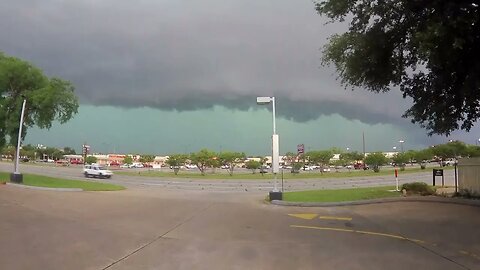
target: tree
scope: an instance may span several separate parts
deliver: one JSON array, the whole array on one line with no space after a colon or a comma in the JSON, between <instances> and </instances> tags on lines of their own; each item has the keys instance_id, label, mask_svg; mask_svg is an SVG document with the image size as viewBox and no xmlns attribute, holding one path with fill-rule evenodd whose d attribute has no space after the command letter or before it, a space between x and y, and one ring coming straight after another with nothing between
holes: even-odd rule
<instances>
[{"instance_id":1,"label":"tree","mask_svg":"<svg viewBox=\"0 0 480 270\"><path fill-rule=\"evenodd\" d=\"M233 174L234 169L236 165L237 164L244 161L246 157L245 153L235 152L221 152L218 157L219 160L221 164L228 166L228 170L231 177Z\"/></svg>"},{"instance_id":2,"label":"tree","mask_svg":"<svg viewBox=\"0 0 480 270\"><path fill-rule=\"evenodd\" d=\"M480 147L478 146L469 145L467 148L466 153L467 151L467 156L470 157L480 157Z\"/></svg>"},{"instance_id":3,"label":"tree","mask_svg":"<svg viewBox=\"0 0 480 270\"><path fill-rule=\"evenodd\" d=\"M62 158L64 154L62 151L56 148L52 147L48 147L44 148L41 148L36 150L37 154L38 152L38 157L44 160L50 159L57 160Z\"/></svg>"},{"instance_id":4,"label":"tree","mask_svg":"<svg viewBox=\"0 0 480 270\"><path fill-rule=\"evenodd\" d=\"M294 162L292 165L291 173L297 174L300 173L301 168L306 164L303 162Z\"/></svg>"},{"instance_id":5,"label":"tree","mask_svg":"<svg viewBox=\"0 0 480 270\"><path fill-rule=\"evenodd\" d=\"M366 158L365 156L365 163L373 168L374 172L379 172L380 170L380 166L381 166L385 165L388 161L388 160L384 154L380 152L370 153Z\"/></svg>"},{"instance_id":6,"label":"tree","mask_svg":"<svg viewBox=\"0 0 480 270\"><path fill-rule=\"evenodd\" d=\"M221 167L221 163L218 157L216 156L213 157L213 158L209 160L206 164L206 166L211 168L212 173L214 174L216 173L216 169Z\"/></svg>"},{"instance_id":7,"label":"tree","mask_svg":"<svg viewBox=\"0 0 480 270\"><path fill-rule=\"evenodd\" d=\"M207 167L213 165L213 161L216 156L216 153L207 149L203 149L199 151L200 152L190 154L190 159L193 164L196 164L202 175L205 175L205 171Z\"/></svg>"},{"instance_id":8,"label":"tree","mask_svg":"<svg viewBox=\"0 0 480 270\"><path fill-rule=\"evenodd\" d=\"M429 149L422 149L424 150L417 151L413 156L413 157L416 161L416 162L420 164L421 169L425 169L427 161L431 160L433 158L433 154L431 150Z\"/></svg>"},{"instance_id":9,"label":"tree","mask_svg":"<svg viewBox=\"0 0 480 270\"><path fill-rule=\"evenodd\" d=\"M402 171L405 170L405 166L406 164L410 159L409 160L409 155L406 153L397 153L392 157L392 161L396 164L394 165L399 166Z\"/></svg>"},{"instance_id":10,"label":"tree","mask_svg":"<svg viewBox=\"0 0 480 270\"><path fill-rule=\"evenodd\" d=\"M297 154L296 154L292 152L288 152L283 156L282 160L283 158L284 163L288 164L289 165L293 165L293 163L295 163L297 159Z\"/></svg>"},{"instance_id":11,"label":"tree","mask_svg":"<svg viewBox=\"0 0 480 270\"><path fill-rule=\"evenodd\" d=\"M300 173L300 169L305 165L303 164L305 163L298 161L302 159L302 156L298 156L298 155L292 152L288 152L284 155L283 159L286 163L292 166L291 171L291 173Z\"/></svg>"},{"instance_id":12,"label":"tree","mask_svg":"<svg viewBox=\"0 0 480 270\"><path fill-rule=\"evenodd\" d=\"M362 153L359 153L355 151L351 152L349 152L340 154L340 160L342 160L344 164L342 165L347 165L360 160L363 160L364 157Z\"/></svg>"},{"instance_id":13,"label":"tree","mask_svg":"<svg viewBox=\"0 0 480 270\"><path fill-rule=\"evenodd\" d=\"M311 151L307 153L306 154L310 163L312 164L319 165L321 169L322 174L323 172L324 166L329 164L331 158L333 158L334 154L329 150L326 150L322 151Z\"/></svg>"},{"instance_id":14,"label":"tree","mask_svg":"<svg viewBox=\"0 0 480 270\"><path fill-rule=\"evenodd\" d=\"M154 155L142 155L139 160L142 163L150 163L154 161L155 157Z\"/></svg>"},{"instance_id":15,"label":"tree","mask_svg":"<svg viewBox=\"0 0 480 270\"><path fill-rule=\"evenodd\" d=\"M444 165L444 160L449 159L456 158L459 156L464 156L468 155L467 148L467 147L464 142L457 141L453 141L446 144L436 145L431 149L432 153L438 158L440 158L441 162L441 165Z\"/></svg>"},{"instance_id":16,"label":"tree","mask_svg":"<svg viewBox=\"0 0 480 270\"><path fill-rule=\"evenodd\" d=\"M253 160L248 160L245 164L247 169L248 169L252 170L252 174L255 174L256 170L260 168L261 167L261 163L259 161Z\"/></svg>"},{"instance_id":17,"label":"tree","mask_svg":"<svg viewBox=\"0 0 480 270\"><path fill-rule=\"evenodd\" d=\"M70 147L64 147L63 150L64 155L75 155L76 153L74 149Z\"/></svg>"},{"instance_id":18,"label":"tree","mask_svg":"<svg viewBox=\"0 0 480 270\"><path fill-rule=\"evenodd\" d=\"M4 146L8 141L12 146L17 144L19 128L19 122L23 100L26 99L27 103L24 116L24 126L22 130L21 138L22 140L26 137L28 127L37 126L40 128L50 128L54 120L64 123L71 119L77 112L79 106L77 98L74 94L74 87L70 82L62 80L58 78L49 78L43 74L41 70L27 62L14 57L9 57L0 52L0 147Z\"/></svg>"},{"instance_id":19,"label":"tree","mask_svg":"<svg viewBox=\"0 0 480 270\"><path fill-rule=\"evenodd\" d=\"M10 145L6 146L5 148L5 145L2 149L2 155L6 155L5 156L10 158L12 160L14 159L15 151L15 147Z\"/></svg>"},{"instance_id":20,"label":"tree","mask_svg":"<svg viewBox=\"0 0 480 270\"><path fill-rule=\"evenodd\" d=\"M480 6L479 0L455 1L440 0L424 1L398 0L375 1L371 0L323 0L315 2L317 12L335 21L349 21L348 31L342 34L333 35L324 49L323 64L334 64L343 85L364 88L376 93L389 91L392 87L398 87L405 97L411 97L414 103L403 116L427 129L429 134L448 134L459 128L469 131L480 115L480 78L479 74L480 68Z\"/></svg>"},{"instance_id":21,"label":"tree","mask_svg":"<svg viewBox=\"0 0 480 270\"><path fill-rule=\"evenodd\" d=\"M124 157L123 164L131 164L133 163L133 159L132 157L127 155L127 156Z\"/></svg>"},{"instance_id":22,"label":"tree","mask_svg":"<svg viewBox=\"0 0 480 270\"><path fill-rule=\"evenodd\" d=\"M86 159L86 164L92 164L97 162L97 158L93 156L87 156Z\"/></svg>"},{"instance_id":23,"label":"tree","mask_svg":"<svg viewBox=\"0 0 480 270\"><path fill-rule=\"evenodd\" d=\"M184 165L188 157L186 156L188 155L180 154L171 154L173 155L169 155L168 160L167 158L166 162L174 171L174 174L177 175L179 171L180 167L180 166Z\"/></svg>"}]
</instances>

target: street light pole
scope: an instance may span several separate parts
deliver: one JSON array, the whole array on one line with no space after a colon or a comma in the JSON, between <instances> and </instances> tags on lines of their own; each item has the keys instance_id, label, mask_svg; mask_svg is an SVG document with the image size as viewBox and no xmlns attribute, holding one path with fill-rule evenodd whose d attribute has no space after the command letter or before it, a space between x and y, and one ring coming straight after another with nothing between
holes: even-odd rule
<instances>
[{"instance_id":1,"label":"street light pole","mask_svg":"<svg viewBox=\"0 0 480 270\"><path fill-rule=\"evenodd\" d=\"M11 182L20 183L24 182L23 181L23 176L19 171L19 162L20 150L21 140L23 125L23 121L26 104L26 99L23 100L23 101L19 126L18 138L17 142L16 155L14 167L14 171L10 176L10 177Z\"/></svg>"},{"instance_id":2,"label":"street light pole","mask_svg":"<svg viewBox=\"0 0 480 270\"><path fill-rule=\"evenodd\" d=\"M273 124L272 145L272 172L274 175L274 186L273 191L270 192L270 200L282 200L282 192L278 190L277 174L279 171L279 137L276 131L276 116L275 97L257 97L257 104L262 105L272 103L272 120Z\"/></svg>"},{"instance_id":3,"label":"street light pole","mask_svg":"<svg viewBox=\"0 0 480 270\"><path fill-rule=\"evenodd\" d=\"M272 108L273 124L273 134L276 134L276 116L275 101L275 97L271 97L272 103Z\"/></svg>"},{"instance_id":4,"label":"street light pole","mask_svg":"<svg viewBox=\"0 0 480 270\"><path fill-rule=\"evenodd\" d=\"M403 154L404 150L403 148L403 144L405 141L404 140L400 140L399 142L401 147L401 151Z\"/></svg>"}]
</instances>

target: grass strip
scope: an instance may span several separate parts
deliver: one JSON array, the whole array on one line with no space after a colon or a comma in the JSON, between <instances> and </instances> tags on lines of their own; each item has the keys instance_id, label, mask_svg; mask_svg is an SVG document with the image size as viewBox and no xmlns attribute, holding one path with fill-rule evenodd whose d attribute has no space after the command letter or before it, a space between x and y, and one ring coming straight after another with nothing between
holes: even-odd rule
<instances>
[{"instance_id":1,"label":"grass strip","mask_svg":"<svg viewBox=\"0 0 480 270\"><path fill-rule=\"evenodd\" d=\"M326 190L298 191L300 192L287 192L283 193L283 200L293 202L336 202L353 201L375 199L393 197L398 197L402 194L399 192L395 192L389 191L395 189L393 186L384 186L382 187L356 188L352 189Z\"/></svg>"},{"instance_id":2,"label":"grass strip","mask_svg":"<svg viewBox=\"0 0 480 270\"><path fill-rule=\"evenodd\" d=\"M23 184L25 185L41 187L56 188L80 188L86 191L116 191L125 189L123 186L106 183L102 183L90 181L71 180L55 178L45 176L28 174L23 174ZM0 182L8 181L11 173L0 172Z\"/></svg>"},{"instance_id":3,"label":"grass strip","mask_svg":"<svg viewBox=\"0 0 480 270\"><path fill-rule=\"evenodd\" d=\"M263 175L258 172L254 174L249 172L236 172L231 176L227 173L217 171L213 173L209 171L205 175L201 175L198 171L181 171L176 175L171 171L158 171L153 169L146 171L123 171L119 170L114 173L122 175L138 176L153 177L164 178L162 177L171 178L198 179L233 179L250 180L248 179L259 180L263 179L268 180L273 179L273 175L269 173ZM291 173L288 171L284 171L283 176L284 179L310 179L333 178L365 177L373 176L394 175L394 168L385 168L377 173L370 170L356 170L337 172L334 171L321 173L319 172L311 172ZM399 174L403 174L423 172L428 172L433 168L428 168L423 170L419 168L408 168L403 171L398 171ZM276 176L280 179L282 178L282 173L280 173Z\"/></svg>"}]
</instances>

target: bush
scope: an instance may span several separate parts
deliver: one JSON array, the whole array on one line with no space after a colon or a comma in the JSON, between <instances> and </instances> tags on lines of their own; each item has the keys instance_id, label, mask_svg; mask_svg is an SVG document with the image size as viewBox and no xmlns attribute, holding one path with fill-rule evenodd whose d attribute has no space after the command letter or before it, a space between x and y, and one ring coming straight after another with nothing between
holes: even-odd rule
<instances>
[{"instance_id":1,"label":"bush","mask_svg":"<svg viewBox=\"0 0 480 270\"><path fill-rule=\"evenodd\" d=\"M480 193L477 193L467 189L462 189L459 191L459 195L462 197L470 199L480 199Z\"/></svg>"},{"instance_id":2,"label":"bush","mask_svg":"<svg viewBox=\"0 0 480 270\"><path fill-rule=\"evenodd\" d=\"M418 194L424 196L431 195L435 194L435 192L434 188L433 188L427 184L422 182L414 182L412 183L407 183L403 184L401 189L403 190L404 189L406 190L407 194Z\"/></svg>"}]
</instances>

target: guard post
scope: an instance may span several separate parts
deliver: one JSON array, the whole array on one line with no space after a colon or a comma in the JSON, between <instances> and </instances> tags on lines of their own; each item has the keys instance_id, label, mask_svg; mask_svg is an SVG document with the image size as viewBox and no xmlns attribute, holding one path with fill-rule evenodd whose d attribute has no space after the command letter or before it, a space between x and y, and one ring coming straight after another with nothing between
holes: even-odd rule
<instances>
[{"instance_id":1,"label":"guard post","mask_svg":"<svg viewBox=\"0 0 480 270\"><path fill-rule=\"evenodd\" d=\"M443 169L433 169L433 186L435 186L435 180L436 176L441 176L442 178L442 188L444 185L444 176Z\"/></svg>"}]
</instances>

